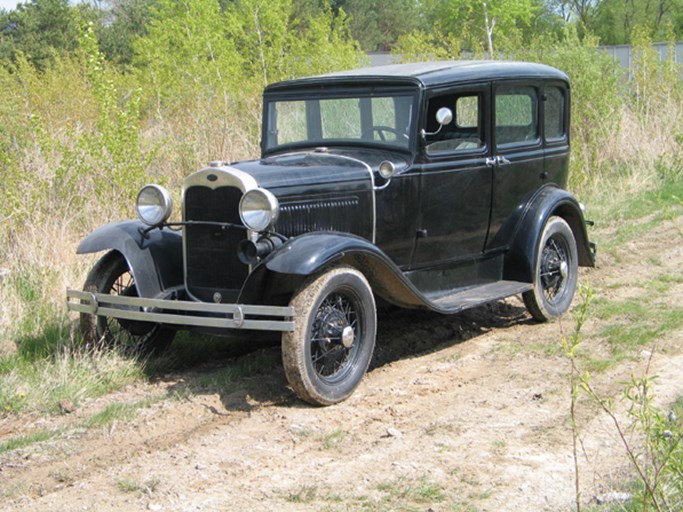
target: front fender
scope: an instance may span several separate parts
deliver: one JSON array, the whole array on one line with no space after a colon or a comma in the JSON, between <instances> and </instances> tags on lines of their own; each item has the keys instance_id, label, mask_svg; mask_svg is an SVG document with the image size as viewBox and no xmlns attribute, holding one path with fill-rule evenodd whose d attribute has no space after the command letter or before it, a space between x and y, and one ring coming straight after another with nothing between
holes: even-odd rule
<instances>
[{"instance_id":1,"label":"front fender","mask_svg":"<svg viewBox=\"0 0 683 512\"><path fill-rule=\"evenodd\" d=\"M124 256L135 280L140 297L155 298L163 295L163 291L183 284L183 266L182 235L168 230L155 229L143 236L142 231L148 227L139 221L124 221L110 224L100 227L85 237L80 243L77 250L78 254L94 253L106 250L116 250Z\"/></svg>"},{"instance_id":2,"label":"front fender","mask_svg":"<svg viewBox=\"0 0 683 512\"><path fill-rule=\"evenodd\" d=\"M365 239L354 235L329 232L310 232L290 240L284 245L265 259L264 263L268 270L279 273L303 275L310 275L322 268L342 259L349 254L364 254L371 255L383 261L388 265L394 265L389 258L373 244Z\"/></svg>"},{"instance_id":3,"label":"front fender","mask_svg":"<svg viewBox=\"0 0 683 512\"><path fill-rule=\"evenodd\" d=\"M566 190L554 187L546 187L533 197L527 206L517 227L510 251L506 254L504 269L504 279L528 282L533 282L534 270L538 252L538 240L547 221L551 216L560 216L570 225L577 244L578 262L580 266L594 266L594 257L588 237L583 213L576 198Z\"/></svg>"},{"instance_id":4,"label":"front fender","mask_svg":"<svg viewBox=\"0 0 683 512\"><path fill-rule=\"evenodd\" d=\"M405 307L427 306L428 302L387 255L366 239L349 234L330 232L310 232L289 240L281 247L272 253L253 270L242 289L240 300L246 303L253 302L286 303L291 295L307 277L333 265L342 264L350 265L364 273L375 293L392 303Z\"/></svg>"}]
</instances>

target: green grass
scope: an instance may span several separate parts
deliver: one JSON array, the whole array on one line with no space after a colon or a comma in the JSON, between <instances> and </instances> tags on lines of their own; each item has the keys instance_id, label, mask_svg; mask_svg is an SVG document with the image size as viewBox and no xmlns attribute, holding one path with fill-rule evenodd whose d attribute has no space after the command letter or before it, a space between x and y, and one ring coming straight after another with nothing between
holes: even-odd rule
<instances>
[{"instance_id":1,"label":"green grass","mask_svg":"<svg viewBox=\"0 0 683 512\"><path fill-rule=\"evenodd\" d=\"M157 479L150 479L143 481L132 480L127 478L121 478L116 481L117 488L123 492L128 493L137 493L141 495L146 494L150 494L154 493L161 482Z\"/></svg>"},{"instance_id":2,"label":"green grass","mask_svg":"<svg viewBox=\"0 0 683 512\"><path fill-rule=\"evenodd\" d=\"M603 327L599 329L598 336L605 338L611 349L615 362L631 357L635 354L644 346L651 344L667 333L675 331L683 326L683 306L676 305L664 307L661 303L656 302L669 290L669 283L678 282L678 277L663 276L655 278L642 286L642 292L636 297L623 300L609 300L597 297L591 306L591 314L603 321Z\"/></svg>"},{"instance_id":3,"label":"green grass","mask_svg":"<svg viewBox=\"0 0 683 512\"><path fill-rule=\"evenodd\" d=\"M135 418L139 409L148 406L150 402L149 400L144 400L146 401L133 403L114 403L110 404L103 410L95 414L81 424L87 428L101 428L106 427L118 421L123 422L127 422Z\"/></svg>"},{"instance_id":4,"label":"green grass","mask_svg":"<svg viewBox=\"0 0 683 512\"><path fill-rule=\"evenodd\" d=\"M308 503L314 501L317 497L318 493L317 486L303 486L296 491L297 492L289 493L286 497L286 501L293 503Z\"/></svg>"},{"instance_id":5,"label":"green grass","mask_svg":"<svg viewBox=\"0 0 683 512\"><path fill-rule=\"evenodd\" d=\"M382 493L382 502L389 504L397 504L403 506L411 504L425 504L445 501L447 497L442 487L437 483L426 477L423 477L417 480L411 480L403 478L377 485L377 490Z\"/></svg>"},{"instance_id":6,"label":"green grass","mask_svg":"<svg viewBox=\"0 0 683 512\"><path fill-rule=\"evenodd\" d=\"M660 176L649 189L635 192L629 191L617 198L605 197L605 188L610 188L610 183L587 193L585 201L588 207L588 218L594 220L598 228L614 226L614 230L606 236L598 236L599 253L608 253L619 261L620 257L619 250L628 242L645 234L665 221L680 223L680 219L683 215L683 210L680 198L683 197L683 171L679 170L666 175Z\"/></svg>"},{"instance_id":7,"label":"green grass","mask_svg":"<svg viewBox=\"0 0 683 512\"><path fill-rule=\"evenodd\" d=\"M246 377L267 372L281 365L281 356L277 350L261 350L233 360L226 361L224 368L217 371L210 371L197 376L193 385L200 389L206 390L211 389L219 389L224 391L231 388Z\"/></svg>"},{"instance_id":8,"label":"green grass","mask_svg":"<svg viewBox=\"0 0 683 512\"><path fill-rule=\"evenodd\" d=\"M346 437L347 433L341 428L337 428L329 432L324 434L321 438L321 449L329 450L334 448L338 450Z\"/></svg>"},{"instance_id":9,"label":"green grass","mask_svg":"<svg viewBox=\"0 0 683 512\"><path fill-rule=\"evenodd\" d=\"M31 445L48 441L62 434L64 430L58 429L54 430L40 430L26 435L14 437L4 442L0 443L0 453L11 451L27 447Z\"/></svg>"},{"instance_id":10,"label":"green grass","mask_svg":"<svg viewBox=\"0 0 683 512\"><path fill-rule=\"evenodd\" d=\"M63 353L37 359L17 354L3 358L0 364L0 414L27 412L41 412L49 414L60 414L59 401L67 400L78 406L84 399L103 395L144 378L142 368L135 361L124 359L115 353L106 351L64 351Z\"/></svg>"},{"instance_id":11,"label":"green grass","mask_svg":"<svg viewBox=\"0 0 683 512\"><path fill-rule=\"evenodd\" d=\"M157 401L161 400L165 397L162 395L155 397L149 397L145 399L131 403L113 403L106 406L103 410L96 413L84 420L73 424L69 426L50 430L41 430L25 435L13 437L0 444L0 453L6 452L27 447L36 444L60 437L66 434L77 430L99 428L105 428L116 422L128 422L135 418L138 410L148 407L153 403Z\"/></svg>"}]
</instances>

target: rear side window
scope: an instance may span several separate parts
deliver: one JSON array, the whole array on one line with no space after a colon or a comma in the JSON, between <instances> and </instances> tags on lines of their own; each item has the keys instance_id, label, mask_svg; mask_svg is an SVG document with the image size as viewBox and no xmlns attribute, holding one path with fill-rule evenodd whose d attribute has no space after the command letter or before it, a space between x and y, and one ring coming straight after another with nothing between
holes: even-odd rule
<instances>
[{"instance_id":1,"label":"rear side window","mask_svg":"<svg viewBox=\"0 0 683 512\"><path fill-rule=\"evenodd\" d=\"M505 86L499 88L496 93L495 104L495 130L497 147L536 141L539 135L538 124L538 96L536 88L525 86Z\"/></svg>"},{"instance_id":2,"label":"rear side window","mask_svg":"<svg viewBox=\"0 0 683 512\"><path fill-rule=\"evenodd\" d=\"M545 92L544 115L545 139L551 141L564 139L566 134L565 127L565 94L564 90L558 87L548 87Z\"/></svg>"}]
</instances>

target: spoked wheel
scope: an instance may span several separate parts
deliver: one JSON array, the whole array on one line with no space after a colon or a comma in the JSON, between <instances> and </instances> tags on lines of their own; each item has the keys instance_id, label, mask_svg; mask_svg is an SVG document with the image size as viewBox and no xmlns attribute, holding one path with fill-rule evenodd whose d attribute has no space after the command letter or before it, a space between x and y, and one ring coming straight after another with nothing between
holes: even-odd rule
<instances>
[{"instance_id":1,"label":"spoked wheel","mask_svg":"<svg viewBox=\"0 0 683 512\"><path fill-rule=\"evenodd\" d=\"M373 353L376 333L376 316L375 303L371 288L362 274L351 267L340 267L331 270L306 282L295 295L289 304L295 308L296 326L294 332L285 332L282 336L282 346L283 364L288 381L299 397L315 405L330 405L344 400L356 389L366 371Z\"/></svg>"},{"instance_id":2,"label":"spoked wheel","mask_svg":"<svg viewBox=\"0 0 683 512\"><path fill-rule=\"evenodd\" d=\"M569 309L576 289L578 273L578 260L576 244L572 230L564 219L557 217L551 217L546 224L538 243L538 251L534 279L534 289L523 294L524 302L528 310L534 318L540 321L546 321L562 315Z\"/></svg>"},{"instance_id":3,"label":"spoked wheel","mask_svg":"<svg viewBox=\"0 0 683 512\"><path fill-rule=\"evenodd\" d=\"M119 319L82 313L80 317L80 326L86 342L96 346L108 346L117 348L126 355L143 355L151 353L159 353L168 348L176 332L156 323ZM84 287L84 291L132 297L138 297L137 290L133 276L124 257L120 253L113 251L104 256L93 268L87 277Z\"/></svg>"}]
</instances>

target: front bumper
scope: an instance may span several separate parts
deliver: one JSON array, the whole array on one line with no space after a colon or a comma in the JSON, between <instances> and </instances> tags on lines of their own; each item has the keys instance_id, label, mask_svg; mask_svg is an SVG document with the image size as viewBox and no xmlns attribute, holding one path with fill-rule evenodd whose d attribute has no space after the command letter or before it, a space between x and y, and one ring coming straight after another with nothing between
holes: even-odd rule
<instances>
[{"instance_id":1,"label":"front bumper","mask_svg":"<svg viewBox=\"0 0 683 512\"><path fill-rule=\"evenodd\" d=\"M77 290L67 289L67 309L71 311L128 320L192 327L207 327L223 329L242 329L272 331L294 331L294 309L290 307L232 304L216 304L199 302L141 298L88 292Z\"/></svg>"}]
</instances>

